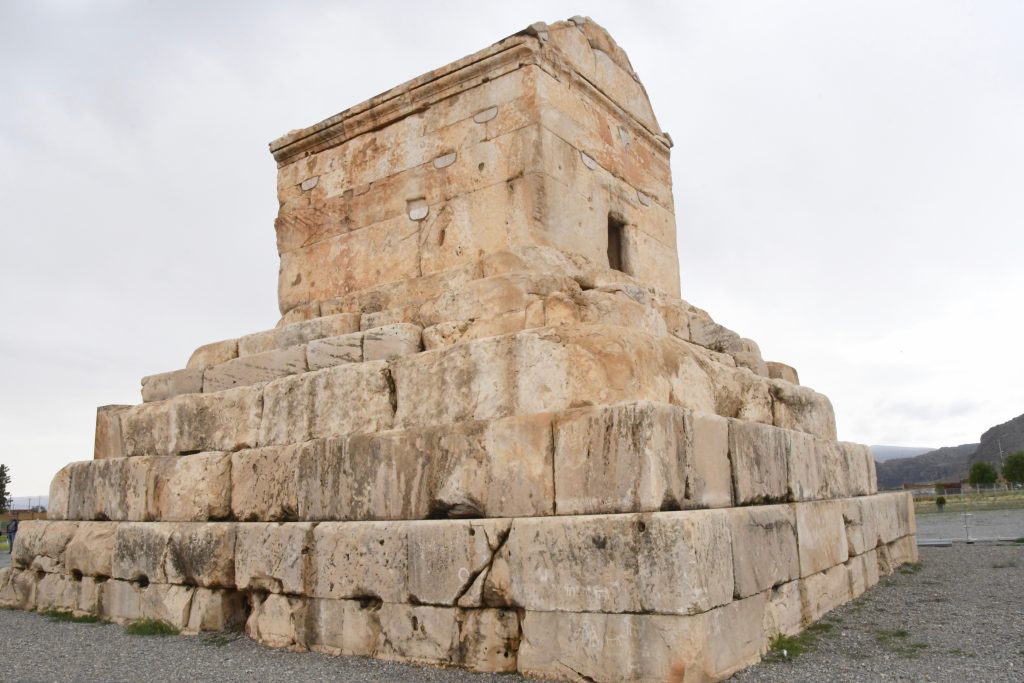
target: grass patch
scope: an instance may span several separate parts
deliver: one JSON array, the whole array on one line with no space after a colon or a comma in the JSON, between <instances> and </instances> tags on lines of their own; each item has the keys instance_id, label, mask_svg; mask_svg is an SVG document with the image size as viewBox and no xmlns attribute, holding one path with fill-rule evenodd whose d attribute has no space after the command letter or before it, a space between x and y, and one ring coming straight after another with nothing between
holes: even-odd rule
<instances>
[{"instance_id":1,"label":"grass patch","mask_svg":"<svg viewBox=\"0 0 1024 683\"><path fill-rule=\"evenodd\" d=\"M911 575L916 574L920 572L922 568L922 562L914 562L912 563L906 563L899 568L899 573L906 575Z\"/></svg>"},{"instance_id":2,"label":"grass patch","mask_svg":"<svg viewBox=\"0 0 1024 683\"><path fill-rule=\"evenodd\" d=\"M52 621L89 624L104 623L109 623L106 619L94 614L90 614L76 615L70 611L62 610L48 610L41 613Z\"/></svg>"},{"instance_id":3,"label":"grass patch","mask_svg":"<svg viewBox=\"0 0 1024 683\"><path fill-rule=\"evenodd\" d=\"M973 658L976 657L976 653L964 651L960 648L954 648L947 651L947 653L951 655L965 657L969 657Z\"/></svg>"},{"instance_id":4,"label":"grass patch","mask_svg":"<svg viewBox=\"0 0 1024 683\"><path fill-rule=\"evenodd\" d=\"M1020 565L1017 559L1014 558L1004 562L998 561L993 563L991 568L997 569L1012 568L1016 568Z\"/></svg>"},{"instance_id":5,"label":"grass patch","mask_svg":"<svg viewBox=\"0 0 1024 683\"><path fill-rule=\"evenodd\" d=\"M223 647L237 640L241 637L238 632L224 631L217 631L205 635L201 640L202 644L208 646Z\"/></svg>"},{"instance_id":6,"label":"grass patch","mask_svg":"<svg viewBox=\"0 0 1024 683\"><path fill-rule=\"evenodd\" d=\"M895 630L882 630L876 631L875 636L876 642L898 655L908 659L915 659L921 656L922 651L930 647L924 643L912 642L908 640L910 633L903 629L897 629Z\"/></svg>"},{"instance_id":7,"label":"grass patch","mask_svg":"<svg viewBox=\"0 0 1024 683\"><path fill-rule=\"evenodd\" d=\"M780 635L773 639L769 650L764 659L768 661L791 661L802 654L811 650L821 636L832 630L833 624L825 622L818 622L809 626L801 633L794 636Z\"/></svg>"},{"instance_id":8,"label":"grass patch","mask_svg":"<svg viewBox=\"0 0 1024 683\"><path fill-rule=\"evenodd\" d=\"M125 631L128 635L139 636L156 636L160 637L178 635L180 630L165 621L147 619L143 619L131 623L125 626Z\"/></svg>"}]
</instances>

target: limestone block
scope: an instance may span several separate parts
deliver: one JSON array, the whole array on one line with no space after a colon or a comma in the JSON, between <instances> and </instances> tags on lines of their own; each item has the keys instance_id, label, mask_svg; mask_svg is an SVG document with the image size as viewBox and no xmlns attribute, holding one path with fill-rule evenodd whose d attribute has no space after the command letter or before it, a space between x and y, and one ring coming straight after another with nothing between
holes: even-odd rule
<instances>
[{"instance_id":1,"label":"limestone block","mask_svg":"<svg viewBox=\"0 0 1024 683\"><path fill-rule=\"evenodd\" d=\"M225 519L231 514L231 454L211 452L176 458L152 458L151 471L147 493L148 518L166 521L203 521Z\"/></svg>"},{"instance_id":2,"label":"limestone block","mask_svg":"<svg viewBox=\"0 0 1024 683\"><path fill-rule=\"evenodd\" d=\"M409 323L392 324L365 331L363 338L363 360L367 361L386 360L391 360L397 357L418 353L422 348L420 327Z\"/></svg>"},{"instance_id":3,"label":"limestone block","mask_svg":"<svg viewBox=\"0 0 1024 683\"><path fill-rule=\"evenodd\" d=\"M330 439L322 449L304 449L299 466L299 518L306 520L346 520L424 519L428 517L463 517L530 516L553 514L553 499L551 417L544 414L490 421L465 422L447 426L394 431L353 436L346 439Z\"/></svg>"},{"instance_id":4,"label":"limestone block","mask_svg":"<svg viewBox=\"0 0 1024 683\"><path fill-rule=\"evenodd\" d=\"M313 551L313 523L283 523L238 523L236 532L235 563L234 572L237 589L245 591L266 591L275 593L305 594L309 587L307 566Z\"/></svg>"},{"instance_id":5,"label":"limestone block","mask_svg":"<svg viewBox=\"0 0 1024 683\"><path fill-rule=\"evenodd\" d=\"M563 680L609 683L627 681L703 680L693 676L694 664L704 644L701 617L651 614L620 614L526 611L522 621L522 641L518 660L518 669L523 675ZM683 679L684 671L692 672Z\"/></svg>"},{"instance_id":6,"label":"limestone block","mask_svg":"<svg viewBox=\"0 0 1024 683\"><path fill-rule=\"evenodd\" d=\"M300 635L296 629L296 625L305 623L306 603L303 598L291 597L272 593L268 594L253 593L252 598L252 610L245 624L246 635L260 643L272 647L300 650L306 649L300 640Z\"/></svg>"},{"instance_id":7,"label":"limestone block","mask_svg":"<svg viewBox=\"0 0 1024 683\"><path fill-rule=\"evenodd\" d=\"M482 606L482 595L469 594L475 584L482 589L485 579L482 575L488 571L498 551L507 539L511 522L507 520L432 520L407 524L408 562L408 591L410 600L416 604Z\"/></svg>"},{"instance_id":8,"label":"limestone block","mask_svg":"<svg viewBox=\"0 0 1024 683\"><path fill-rule=\"evenodd\" d=\"M868 446L847 442L839 442L838 447L846 464L846 469L848 473L848 496L862 496L870 494L870 488L869 479L871 475L868 462L873 459Z\"/></svg>"},{"instance_id":9,"label":"limestone block","mask_svg":"<svg viewBox=\"0 0 1024 683\"><path fill-rule=\"evenodd\" d=\"M279 284L279 307L283 312L318 299L329 299L384 283L416 277L420 274L420 224L402 215L356 231L331 237L305 246L281 253ZM356 331L352 330L340 331L334 334Z\"/></svg>"},{"instance_id":10,"label":"limestone block","mask_svg":"<svg viewBox=\"0 0 1024 683\"><path fill-rule=\"evenodd\" d=\"M227 631L236 630L243 626L246 620L246 603L244 594L237 591L218 589L195 588L189 612L189 619L184 631L188 633L197 633L205 631Z\"/></svg>"},{"instance_id":11,"label":"limestone block","mask_svg":"<svg viewBox=\"0 0 1024 683\"><path fill-rule=\"evenodd\" d=\"M341 436L357 432L374 432L391 428L394 412L387 364L383 361L344 365L281 379L266 385L264 392L263 422L260 431L260 446L291 444L328 436Z\"/></svg>"},{"instance_id":12,"label":"limestone block","mask_svg":"<svg viewBox=\"0 0 1024 683\"><path fill-rule=\"evenodd\" d=\"M740 670L757 662L769 643L763 625L768 601L766 592L735 601L701 615L705 641L705 646L701 660L704 675L711 680L723 680Z\"/></svg>"},{"instance_id":13,"label":"limestone block","mask_svg":"<svg viewBox=\"0 0 1024 683\"><path fill-rule=\"evenodd\" d=\"M732 545L733 570L735 581L734 597L743 598L756 594L801 576L797 542L795 513L789 505L771 505L735 508L728 510Z\"/></svg>"},{"instance_id":14,"label":"limestone block","mask_svg":"<svg viewBox=\"0 0 1024 683\"><path fill-rule=\"evenodd\" d=\"M874 548L877 544L877 532L874 525L875 518L873 514L864 515L864 498L849 498L841 501L849 556L860 555Z\"/></svg>"},{"instance_id":15,"label":"limestone block","mask_svg":"<svg viewBox=\"0 0 1024 683\"><path fill-rule=\"evenodd\" d=\"M299 462L305 451L323 446L317 442L309 442L293 446L276 446L240 451L231 455L231 507L234 518L243 521L294 521L298 519L299 499L306 493L297 486Z\"/></svg>"},{"instance_id":16,"label":"limestone block","mask_svg":"<svg viewBox=\"0 0 1024 683\"><path fill-rule=\"evenodd\" d=\"M569 277L547 272L519 271L470 281L458 289L449 289L441 296L424 304L417 315L424 327L448 321L495 318L507 313L523 311L534 301L542 300L548 295L554 292L572 293L579 292L579 286Z\"/></svg>"},{"instance_id":17,"label":"limestone block","mask_svg":"<svg viewBox=\"0 0 1024 683\"><path fill-rule=\"evenodd\" d=\"M370 313L365 313L361 316L360 329L366 331L389 325L415 322L420 307L419 303L391 308Z\"/></svg>"},{"instance_id":18,"label":"limestone block","mask_svg":"<svg viewBox=\"0 0 1024 683\"><path fill-rule=\"evenodd\" d=\"M789 447L789 440L785 431L766 425L738 420L729 420L729 455L733 471L733 480L736 503L740 505L785 501L789 493L787 460Z\"/></svg>"},{"instance_id":19,"label":"limestone block","mask_svg":"<svg viewBox=\"0 0 1024 683\"><path fill-rule=\"evenodd\" d=\"M474 261L444 271L384 284L358 291L339 298L326 300L321 303L321 309L324 316L345 312L350 313L363 312L363 316L384 311L391 308L401 308L414 305L417 311L426 300L437 298L450 289L460 289L467 283L482 276L481 261ZM374 326L364 326L361 320L360 329L369 329Z\"/></svg>"},{"instance_id":20,"label":"limestone block","mask_svg":"<svg viewBox=\"0 0 1024 683\"><path fill-rule=\"evenodd\" d=\"M849 556L843 516L843 501L814 501L794 504L796 518L799 553L800 576L805 577L825 570L845 562Z\"/></svg>"},{"instance_id":21,"label":"limestone block","mask_svg":"<svg viewBox=\"0 0 1024 683\"><path fill-rule=\"evenodd\" d=\"M400 359L392 365L398 399L396 426L405 427L562 410L577 405L598 405L640 400L671 402L691 409L715 412L711 381L689 345L670 337L658 338L623 328L598 325L577 325L526 331L514 335L485 339Z\"/></svg>"},{"instance_id":22,"label":"limestone block","mask_svg":"<svg viewBox=\"0 0 1024 683\"><path fill-rule=\"evenodd\" d=\"M103 588L107 579L101 577L99 578L84 576L78 581L78 589L76 609L80 612L92 614L102 614L102 600Z\"/></svg>"},{"instance_id":23,"label":"limestone block","mask_svg":"<svg viewBox=\"0 0 1024 683\"><path fill-rule=\"evenodd\" d=\"M176 397L162 402L131 407L120 414L125 456L188 454L211 450L231 451L256 446L263 405L262 389L258 387L242 387L213 394L190 394Z\"/></svg>"},{"instance_id":24,"label":"limestone block","mask_svg":"<svg viewBox=\"0 0 1024 683\"><path fill-rule=\"evenodd\" d=\"M308 368L306 358L306 345L299 345L281 349L275 349L251 355L246 355L206 369L201 390L207 394L237 387L272 381L279 378L306 372Z\"/></svg>"},{"instance_id":25,"label":"limestone block","mask_svg":"<svg viewBox=\"0 0 1024 683\"><path fill-rule=\"evenodd\" d=\"M877 484L876 463L873 456L872 456L869 447L868 454L868 494L871 495L878 493Z\"/></svg>"},{"instance_id":26,"label":"limestone block","mask_svg":"<svg viewBox=\"0 0 1024 683\"><path fill-rule=\"evenodd\" d=\"M13 567L0 568L0 607L25 610L35 609L36 588L39 580L36 571L24 570Z\"/></svg>"},{"instance_id":27,"label":"limestone block","mask_svg":"<svg viewBox=\"0 0 1024 683\"><path fill-rule=\"evenodd\" d=\"M333 315L327 315L244 336L238 340L238 358L266 353L270 351L281 350L302 345L314 340L355 332L359 330L359 315L355 313L341 313Z\"/></svg>"},{"instance_id":28,"label":"limestone block","mask_svg":"<svg viewBox=\"0 0 1024 683\"><path fill-rule=\"evenodd\" d=\"M767 593L768 600L766 605L763 626L765 634L769 640L780 634L789 635L794 635L800 632L804 628L802 601L800 587L801 582L799 579L776 586Z\"/></svg>"},{"instance_id":29,"label":"limestone block","mask_svg":"<svg viewBox=\"0 0 1024 683\"><path fill-rule=\"evenodd\" d=\"M321 306L319 301L314 301L307 304L294 307L283 314L274 328L280 328L321 317Z\"/></svg>"},{"instance_id":30,"label":"limestone block","mask_svg":"<svg viewBox=\"0 0 1024 683\"><path fill-rule=\"evenodd\" d=\"M768 380L756 375L745 369L732 366L728 362L732 357L703 349L703 355L718 362L708 365L707 370L714 388L714 411L723 416L769 425L773 424L772 402ZM675 342L681 344L685 342Z\"/></svg>"},{"instance_id":31,"label":"limestone block","mask_svg":"<svg viewBox=\"0 0 1024 683\"><path fill-rule=\"evenodd\" d=\"M408 564L407 526L380 522L345 523L323 522L314 529L314 545L310 596L319 598L381 600L385 602L408 602L407 576Z\"/></svg>"},{"instance_id":32,"label":"limestone block","mask_svg":"<svg viewBox=\"0 0 1024 683\"><path fill-rule=\"evenodd\" d=\"M522 519L515 519L508 539L499 553L484 589L486 595L503 596L507 603L530 610L625 612L652 612L678 614L699 613L732 600L734 584L728 514L718 510L697 510L681 512Z\"/></svg>"},{"instance_id":33,"label":"limestone block","mask_svg":"<svg viewBox=\"0 0 1024 683\"><path fill-rule=\"evenodd\" d=\"M878 494L874 496L860 498L862 506L864 545L867 549L891 543L901 537L899 516L894 508L894 494Z\"/></svg>"},{"instance_id":34,"label":"limestone block","mask_svg":"<svg viewBox=\"0 0 1024 683\"><path fill-rule=\"evenodd\" d=\"M132 523L110 524L113 535L112 562L110 576L121 581L148 583L167 583L168 546L176 524L140 522Z\"/></svg>"},{"instance_id":35,"label":"limestone block","mask_svg":"<svg viewBox=\"0 0 1024 683\"><path fill-rule=\"evenodd\" d=\"M357 601L314 599L309 601L307 622L314 626L305 632L310 649L320 652L467 667L476 671L515 671L519 640L518 620L514 612L491 609L464 610L455 608L398 604L361 603Z\"/></svg>"},{"instance_id":36,"label":"limestone block","mask_svg":"<svg viewBox=\"0 0 1024 683\"><path fill-rule=\"evenodd\" d=\"M785 381L795 385L799 385L799 378L796 369L784 363L772 361L766 363L770 379L776 379Z\"/></svg>"},{"instance_id":37,"label":"limestone block","mask_svg":"<svg viewBox=\"0 0 1024 683\"><path fill-rule=\"evenodd\" d=\"M827 499L836 499L851 496L851 478L850 463L841 447L837 442L824 440L816 440L816 452L819 462L818 468L822 485L820 497Z\"/></svg>"},{"instance_id":38,"label":"limestone block","mask_svg":"<svg viewBox=\"0 0 1024 683\"><path fill-rule=\"evenodd\" d=\"M191 393L199 393L203 391L203 379L204 371L200 368L187 368L184 369L153 375L142 378L142 397L144 402L161 401L179 395Z\"/></svg>"},{"instance_id":39,"label":"limestone block","mask_svg":"<svg viewBox=\"0 0 1024 683\"><path fill-rule=\"evenodd\" d=\"M69 464L61 468L50 482L47 510L47 520L61 520L68 519L69 513L69 501L73 467Z\"/></svg>"},{"instance_id":40,"label":"limestone block","mask_svg":"<svg viewBox=\"0 0 1024 683\"><path fill-rule=\"evenodd\" d=\"M164 570L169 583L201 586L205 588L233 588L235 584L235 564L236 528L235 523L174 523L167 548Z\"/></svg>"},{"instance_id":41,"label":"limestone block","mask_svg":"<svg viewBox=\"0 0 1024 683\"><path fill-rule=\"evenodd\" d=\"M147 502L146 497L149 459L120 458L86 462L72 471L71 496L69 503L69 511L74 518L88 520L138 520L145 519L147 514Z\"/></svg>"},{"instance_id":42,"label":"limestone block","mask_svg":"<svg viewBox=\"0 0 1024 683\"><path fill-rule=\"evenodd\" d=\"M852 598L848 572L845 564L840 563L823 571L809 575L801 579L800 584L801 597L805 618L810 622L817 621L831 610L848 601Z\"/></svg>"},{"instance_id":43,"label":"limestone block","mask_svg":"<svg viewBox=\"0 0 1024 683\"><path fill-rule=\"evenodd\" d=\"M860 597L870 586L871 574L873 574L877 583L877 561L874 555L870 557L866 554L849 557L845 564L848 580L851 600Z\"/></svg>"},{"instance_id":44,"label":"limestone block","mask_svg":"<svg viewBox=\"0 0 1024 683\"><path fill-rule=\"evenodd\" d=\"M554 424L554 459L556 507L559 513L573 515L624 512L640 512L683 508L686 489L687 460L685 416L682 410L673 406L646 402L605 407L579 409L560 414Z\"/></svg>"},{"instance_id":45,"label":"limestone block","mask_svg":"<svg viewBox=\"0 0 1024 683\"><path fill-rule=\"evenodd\" d=\"M918 550L915 536L905 536L889 545L891 560L898 566L907 563L915 563L919 561Z\"/></svg>"},{"instance_id":46,"label":"limestone block","mask_svg":"<svg viewBox=\"0 0 1024 683\"><path fill-rule=\"evenodd\" d=\"M176 628L183 629L188 627L190 607L195 589L191 587L162 584L150 584L144 587L136 583L112 579L104 584L102 607L104 616L121 623L144 619L164 621Z\"/></svg>"},{"instance_id":47,"label":"limestone block","mask_svg":"<svg viewBox=\"0 0 1024 683\"><path fill-rule=\"evenodd\" d=\"M774 424L779 427L806 432L823 439L832 441L836 439L835 417L831 402L825 396L805 387L797 386L781 380L770 380Z\"/></svg>"},{"instance_id":48,"label":"limestone block","mask_svg":"<svg viewBox=\"0 0 1024 683\"><path fill-rule=\"evenodd\" d=\"M238 357L239 344L237 339L230 339L203 345L194 351L185 366L189 369L202 369L223 363Z\"/></svg>"},{"instance_id":49,"label":"limestone block","mask_svg":"<svg viewBox=\"0 0 1024 683\"><path fill-rule=\"evenodd\" d=\"M786 430L786 434L789 444L787 462L789 498L794 501L816 500L829 497L822 472L823 467L832 466L836 463L823 462L819 452L819 440L807 433Z\"/></svg>"},{"instance_id":50,"label":"limestone block","mask_svg":"<svg viewBox=\"0 0 1024 683\"><path fill-rule=\"evenodd\" d=\"M307 345L307 365L310 370L317 370L347 363L358 363L363 361L363 332L354 332L348 334L340 335L312 341Z\"/></svg>"},{"instance_id":51,"label":"limestone block","mask_svg":"<svg viewBox=\"0 0 1024 683\"><path fill-rule=\"evenodd\" d=\"M653 306L636 302L624 292L622 287L604 287L583 292L574 297L579 306L578 313L583 323L602 323L606 325L616 325L643 331L656 337L662 337L670 333L663 318Z\"/></svg>"},{"instance_id":52,"label":"limestone block","mask_svg":"<svg viewBox=\"0 0 1024 683\"><path fill-rule=\"evenodd\" d=\"M687 461L687 488L690 504L700 508L716 508L729 507L733 505L732 474L729 456L729 420L713 414L695 412L690 415L688 431L691 435Z\"/></svg>"},{"instance_id":53,"label":"limestone block","mask_svg":"<svg viewBox=\"0 0 1024 683\"><path fill-rule=\"evenodd\" d=\"M132 407L125 405L110 405L97 408L94 448L94 459L119 458L125 455L122 442L120 415Z\"/></svg>"},{"instance_id":54,"label":"limestone block","mask_svg":"<svg viewBox=\"0 0 1024 683\"><path fill-rule=\"evenodd\" d=\"M895 507L896 518L898 521L898 527L900 536L916 535L916 520L913 503L913 498L911 492L895 492L887 494L892 500Z\"/></svg>"},{"instance_id":55,"label":"limestone block","mask_svg":"<svg viewBox=\"0 0 1024 683\"><path fill-rule=\"evenodd\" d=\"M66 546L64 557L64 562L67 572L75 575L100 576L111 576L115 545L115 531L118 524L107 522L80 522L73 536Z\"/></svg>"},{"instance_id":56,"label":"limestone block","mask_svg":"<svg viewBox=\"0 0 1024 683\"><path fill-rule=\"evenodd\" d=\"M35 609L42 611L50 610L69 611L77 608L78 600L78 584L70 577L60 574L45 574L37 581L35 597Z\"/></svg>"},{"instance_id":57,"label":"limestone block","mask_svg":"<svg viewBox=\"0 0 1024 683\"><path fill-rule=\"evenodd\" d=\"M77 530L78 522L27 520L20 522L14 546L11 550L11 563L15 568L52 573L59 573L63 571L65 549Z\"/></svg>"}]
</instances>

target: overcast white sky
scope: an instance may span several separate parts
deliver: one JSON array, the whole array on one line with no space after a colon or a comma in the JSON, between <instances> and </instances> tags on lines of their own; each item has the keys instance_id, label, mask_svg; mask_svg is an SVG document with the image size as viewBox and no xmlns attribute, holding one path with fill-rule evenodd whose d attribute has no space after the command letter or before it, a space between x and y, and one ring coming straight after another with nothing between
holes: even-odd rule
<instances>
[{"instance_id":1,"label":"overcast white sky","mask_svg":"<svg viewBox=\"0 0 1024 683\"><path fill-rule=\"evenodd\" d=\"M766 357L796 365L804 383L831 396L841 438L869 443L935 446L974 441L985 428L1024 412L1024 272L1024 3L1012 1L700 2L606 3L528 2L169 2L5 0L0 6L0 280L2 380L0 392L0 461L13 466L14 494L45 495L52 474L67 461L91 458L95 406L138 401L141 376L182 367L193 348L203 343L272 327L276 323L275 168L266 143L290 129L304 127L416 75L475 51L533 22L588 14L607 28L628 53L647 88L660 122L674 139L673 165L684 297L760 345Z\"/></svg>"}]
</instances>

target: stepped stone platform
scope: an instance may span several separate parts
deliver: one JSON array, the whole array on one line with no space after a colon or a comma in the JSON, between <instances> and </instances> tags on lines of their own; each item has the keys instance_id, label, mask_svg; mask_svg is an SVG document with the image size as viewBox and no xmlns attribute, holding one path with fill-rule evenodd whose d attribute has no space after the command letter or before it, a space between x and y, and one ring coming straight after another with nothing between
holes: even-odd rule
<instances>
[{"instance_id":1,"label":"stepped stone platform","mask_svg":"<svg viewBox=\"0 0 1024 683\"><path fill-rule=\"evenodd\" d=\"M667 133L662 132L629 59L601 27L580 17L529 29L271 144L279 169L280 322L272 329L199 347L181 368L142 379L142 404L99 408L93 459L68 464L52 480L49 520L22 523L9 569L0 570L0 606L97 614L119 622L159 618L188 633L237 628L268 646L587 681L716 681L759 659L775 636L795 633L917 556L910 496L877 493L873 459L865 446L837 441L833 408L826 397L801 385L793 367L762 359L758 346L681 299Z\"/></svg>"}]
</instances>

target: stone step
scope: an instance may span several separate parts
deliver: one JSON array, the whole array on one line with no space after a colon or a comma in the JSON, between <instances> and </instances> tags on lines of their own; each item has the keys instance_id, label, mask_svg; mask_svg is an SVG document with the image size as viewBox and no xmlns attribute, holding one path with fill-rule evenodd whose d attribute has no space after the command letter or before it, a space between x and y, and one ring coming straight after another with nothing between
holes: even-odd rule
<instances>
[{"instance_id":1,"label":"stone step","mask_svg":"<svg viewBox=\"0 0 1024 683\"><path fill-rule=\"evenodd\" d=\"M462 666L481 671L519 671L527 675L607 681L664 680L686 668L688 680L718 680L757 660L777 634L794 634L837 606L861 594L902 563L917 561L914 537L898 525L856 554L820 555L824 568L802 567L805 546L830 545L837 530L800 522L821 512L819 502L716 510L529 520L448 520L405 523L179 524L90 522L28 522L16 542L13 567L0 570L0 606L97 614L119 622L158 618L188 632L228 629L244 622L248 636L273 647ZM856 500L834 501L833 508L856 504L894 518L893 504L910 509L907 494L883 494Z\"/></svg>"},{"instance_id":2,"label":"stone step","mask_svg":"<svg viewBox=\"0 0 1024 683\"><path fill-rule=\"evenodd\" d=\"M914 533L908 493L895 493L836 500L704 510L501 519L456 519L386 522L176 522L26 521L13 551L12 566L24 570L134 581L290 594L321 598L470 607L507 607L538 611L697 614L797 579L814 575Z\"/></svg>"},{"instance_id":3,"label":"stone step","mask_svg":"<svg viewBox=\"0 0 1024 683\"><path fill-rule=\"evenodd\" d=\"M178 456L143 456L86 461L68 465L55 477L50 494L50 518L130 520L199 521L228 518L260 521L414 519L443 516L510 517L635 512L840 498L875 493L872 459L866 446L820 439L804 433L702 413L663 403L636 402L511 417L320 438L295 444ZM294 400L305 405L304 393Z\"/></svg>"},{"instance_id":4,"label":"stone step","mask_svg":"<svg viewBox=\"0 0 1024 683\"><path fill-rule=\"evenodd\" d=\"M335 356L310 356L305 347L308 343L405 323L423 328L423 344L427 351L477 339L540 327L574 323L602 323L639 329L656 336L671 335L721 354L729 365L746 368L762 377L798 384L797 371L783 364L763 361L757 345L714 322L704 311L625 277L623 281L589 276L559 251L527 248L522 255L510 252L495 255L478 263L444 272L444 277L431 276L381 286L332 301L318 302L309 317L262 332L197 348L184 369L142 378L143 402L160 401L181 394L207 392L264 381L325 366ZM389 355L409 353L415 332L408 327L378 331L381 337L395 336L397 345ZM381 358L382 348L365 356L370 360ZM358 343L359 337L338 340L338 344ZM541 259L539 264L528 264L526 255ZM343 348L338 360L344 362L350 350Z\"/></svg>"},{"instance_id":5,"label":"stone step","mask_svg":"<svg viewBox=\"0 0 1024 683\"><path fill-rule=\"evenodd\" d=\"M234 388L269 382L280 378L347 363L392 359L421 351L421 327L406 323L386 325L363 331L358 330L358 319L354 320L357 330L337 334L337 330L351 328L352 316L346 313L294 324L238 340L240 349L248 349L246 353L202 367L192 367L142 378L142 394L144 403L163 401L183 394L213 393ZM342 323L326 323L341 319Z\"/></svg>"}]
</instances>

